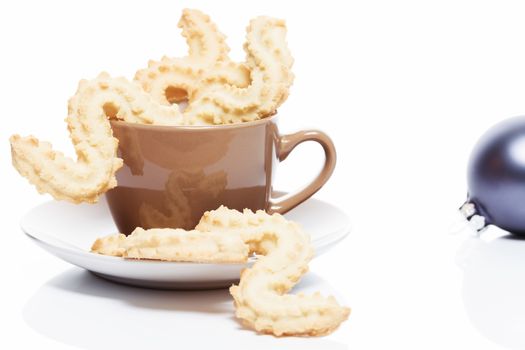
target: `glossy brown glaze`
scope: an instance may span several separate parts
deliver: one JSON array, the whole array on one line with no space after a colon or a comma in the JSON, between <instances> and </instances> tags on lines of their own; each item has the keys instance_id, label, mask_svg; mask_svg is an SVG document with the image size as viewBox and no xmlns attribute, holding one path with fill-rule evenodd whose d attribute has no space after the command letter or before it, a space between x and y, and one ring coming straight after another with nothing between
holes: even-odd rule
<instances>
[{"instance_id":1,"label":"glossy brown glaze","mask_svg":"<svg viewBox=\"0 0 525 350\"><path fill-rule=\"evenodd\" d=\"M224 126L194 127L152 126L111 121L114 136L119 139L119 155L124 161L124 166L117 174L118 186L106 194L110 210L119 231L128 234L138 226L146 228L159 227L178 227L192 229L206 210L213 210L221 205L240 210L247 208L283 213L291 209L314 194L329 178L335 166L336 154L333 144L327 135L318 131L301 131L294 134L282 136L278 135L277 116L254 122ZM319 142L325 150L326 158L324 169L313 182L298 192L284 197L272 198L272 181L277 163L285 159L295 146L309 140Z\"/></svg>"}]
</instances>

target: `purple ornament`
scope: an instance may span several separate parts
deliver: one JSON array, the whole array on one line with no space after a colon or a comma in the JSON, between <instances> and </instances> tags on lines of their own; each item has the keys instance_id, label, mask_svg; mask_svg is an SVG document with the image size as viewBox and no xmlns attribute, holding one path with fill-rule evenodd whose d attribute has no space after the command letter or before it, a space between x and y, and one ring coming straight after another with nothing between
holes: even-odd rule
<instances>
[{"instance_id":1,"label":"purple ornament","mask_svg":"<svg viewBox=\"0 0 525 350\"><path fill-rule=\"evenodd\" d=\"M480 230L491 224L495 225L516 235L525 236L525 115L505 120L491 128L482 136L472 151L468 166L468 200L461 208L462 213L470 220L476 220L475 226Z\"/></svg>"}]
</instances>

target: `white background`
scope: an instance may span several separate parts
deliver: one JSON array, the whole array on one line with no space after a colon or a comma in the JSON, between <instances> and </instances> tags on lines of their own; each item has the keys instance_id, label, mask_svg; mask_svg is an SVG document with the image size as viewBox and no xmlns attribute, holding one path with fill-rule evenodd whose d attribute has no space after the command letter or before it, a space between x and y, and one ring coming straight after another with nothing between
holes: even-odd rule
<instances>
[{"instance_id":1,"label":"white background","mask_svg":"<svg viewBox=\"0 0 525 350\"><path fill-rule=\"evenodd\" d=\"M109 318L116 301L103 300L91 319L81 319L73 296L65 303L44 297L38 318L47 325L45 333L28 325L27 306L51 280L81 285L90 279L71 266L40 250L23 235L17 224L23 213L49 197L39 195L10 165L8 138L12 133L31 134L53 142L55 147L73 153L65 127L66 101L75 92L78 79L95 77L101 70L131 78L150 58L159 59L162 55L183 56L187 48L176 26L182 7L194 7L207 12L227 36L234 60L243 60L244 29L250 18L264 14L286 19L296 78L289 100L280 109L282 132L308 127L320 128L331 135L338 149L338 165L332 178L316 197L338 204L352 216L353 232L343 243L311 264L312 272L331 286L353 310L349 319L334 334L322 339L272 339L236 329L224 334L220 318L214 327L202 312L202 324L191 322L160 335L154 331L155 313L143 312L144 338L154 344L165 342L170 348L202 345L206 340L216 347L234 346L239 338L256 348L272 345L307 348L362 349L525 348L525 283L525 251L504 245L467 239L466 234L451 235L451 225L457 222L456 211L465 198L467 188L465 178L467 158L479 135L498 120L525 113L525 3L521 1L319 1L301 2L264 0L256 2L203 1L85 2L1 2L0 7L0 93L2 126L0 130L0 171L2 178L3 249L0 254L1 295L0 302L0 348L67 348L95 343L101 348L120 340L123 347L134 348L120 323L104 321L129 317L124 311ZM291 189L312 177L323 159L317 146L306 145L292 154L278 172L278 189ZM178 318L177 310L165 310L163 321Z\"/></svg>"}]
</instances>

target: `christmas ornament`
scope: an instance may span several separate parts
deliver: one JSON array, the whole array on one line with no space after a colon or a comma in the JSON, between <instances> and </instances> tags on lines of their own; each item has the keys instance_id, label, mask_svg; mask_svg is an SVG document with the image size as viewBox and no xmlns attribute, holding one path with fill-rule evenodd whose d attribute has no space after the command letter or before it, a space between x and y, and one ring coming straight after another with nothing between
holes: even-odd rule
<instances>
[{"instance_id":1,"label":"christmas ornament","mask_svg":"<svg viewBox=\"0 0 525 350\"><path fill-rule=\"evenodd\" d=\"M479 140L471 154L468 166L468 197L466 202L460 209L463 214L471 223L479 231L492 224L510 232L516 235L525 236L525 115L505 120L488 130Z\"/></svg>"}]
</instances>

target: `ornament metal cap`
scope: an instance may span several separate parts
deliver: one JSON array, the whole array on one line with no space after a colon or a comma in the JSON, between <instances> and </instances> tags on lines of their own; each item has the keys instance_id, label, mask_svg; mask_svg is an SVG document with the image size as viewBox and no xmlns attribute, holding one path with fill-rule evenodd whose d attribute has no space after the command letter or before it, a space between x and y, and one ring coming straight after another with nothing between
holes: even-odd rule
<instances>
[{"instance_id":1,"label":"ornament metal cap","mask_svg":"<svg viewBox=\"0 0 525 350\"><path fill-rule=\"evenodd\" d=\"M484 216L480 215L474 203L467 201L459 208L460 212L465 218L468 222L469 226L470 227L477 232L480 233L488 226L488 224Z\"/></svg>"}]
</instances>

